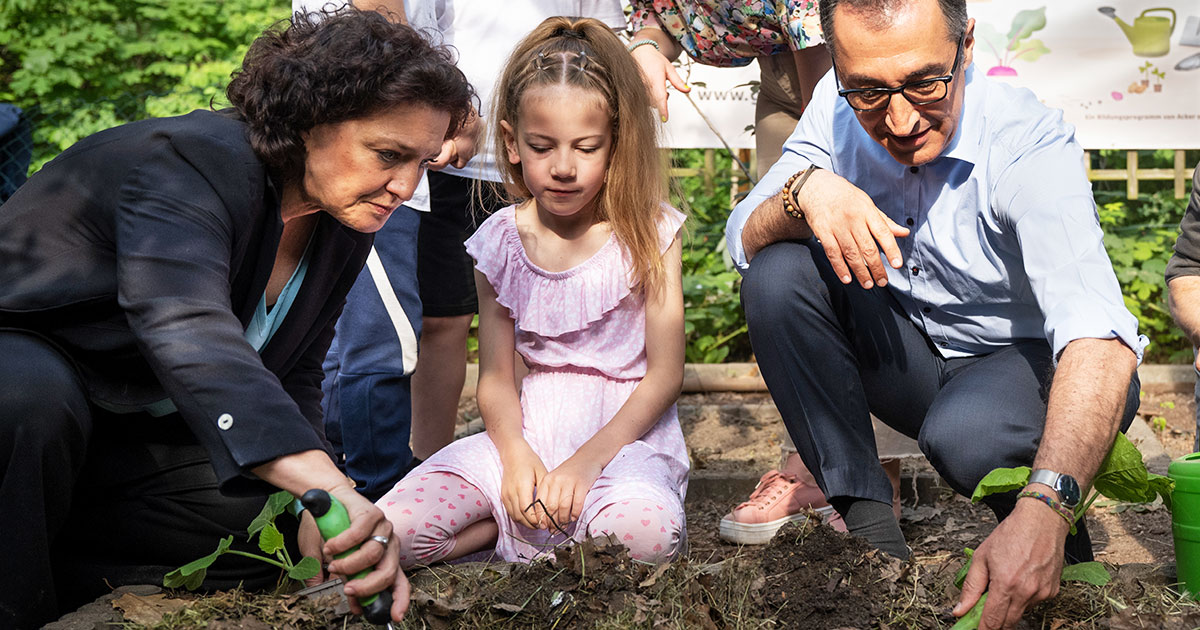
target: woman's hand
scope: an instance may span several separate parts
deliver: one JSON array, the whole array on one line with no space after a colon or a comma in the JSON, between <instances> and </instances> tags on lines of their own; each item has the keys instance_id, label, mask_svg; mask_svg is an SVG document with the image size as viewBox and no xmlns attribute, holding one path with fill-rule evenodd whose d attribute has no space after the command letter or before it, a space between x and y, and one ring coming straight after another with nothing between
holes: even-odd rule
<instances>
[{"instance_id":1,"label":"woman's hand","mask_svg":"<svg viewBox=\"0 0 1200 630\"><path fill-rule=\"evenodd\" d=\"M392 539L392 526L380 509L359 494L351 481L340 472L326 453L314 449L283 456L254 468L253 472L261 479L296 496L300 496L311 489L318 488L328 492L346 508L350 521L348 529L321 544L311 515L303 515L298 542L304 552L318 558L329 573L347 577L374 566L373 570L362 578L350 580L343 586L352 611L361 615L362 609L356 599L390 589L393 594L392 618L399 622L409 606L409 584L400 567L398 543ZM360 548L346 557L325 562L356 546ZM375 540L374 535L389 540L386 546Z\"/></svg>"},{"instance_id":2,"label":"woman's hand","mask_svg":"<svg viewBox=\"0 0 1200 630\"><path fill-rule=\"evenodd\" d=\"M671 62L652 45L641 45L634 49L630 54L638 65L650 94L652 103L658 111L663 122L668 121L668 113L667 102L669 94L666 86L668 82L676 89L684 93L689 92L691 88L680 76Z\"/></svg>"},{"instance_id":3,"label":"woman's hand","mask_svg":"<svg viewBox=\"0 0 1200 630\"><path fill-rule=\"evenodd\" d=\"M545 509L541 519L544 527L548 528L552 525L544 516L549 515L559 527L565 527L569 523L576 521L581 514L586 496L603 470L603 464L594 458L590 458L582 450L577 452L545 476L538 488L537 494Z\"/></svg>"},{"instance_id":4,"label":"woman's hand","mask_svg":"<svg viewBox=\"0 0 1200 630\"><path fill-rule=\"evenodd\" d=\"M522 439L507 446L500 451L503 471L501 489L502 503L509 516L516 522L531 528L540 528L540 512L533 505L535 495L547 473L547 469L540 458L525 441Z\"/></svg>"}]
</instances>

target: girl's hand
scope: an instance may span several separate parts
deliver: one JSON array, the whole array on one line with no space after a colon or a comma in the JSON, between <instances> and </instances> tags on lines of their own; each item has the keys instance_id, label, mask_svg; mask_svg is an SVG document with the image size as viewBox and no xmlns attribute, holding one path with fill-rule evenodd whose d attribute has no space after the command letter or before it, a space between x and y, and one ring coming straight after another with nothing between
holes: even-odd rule
<instances>
[{"instance_id":1,"label":"girl's hand","mask_svg":"<svg viewBox=\"0 0 1200 630\"><path fill-rule=\"evenodd\" d=\"M585 498L602 471L603 466L594 459L578 452L545 476L538 488L538 497L546 509L541 518L543 526L547 528L552 526L545 514L552 516L558 525L565 528L567 524L576 521L582 513Z\"/></svg>"},{"instance_id":2,"label":"girl's hand","mask_svg":"<svg viewBox=\"0 0 1200 630\"><path fill-rule=\"evenodd\" d=\"M539 528L540 511L532 505L538 489L547 473L547 469L541 459L523 439L501 451L502 475L501 494L502 502L507 513L517 523L532 528Z\"/></svg>"}]
</instances>

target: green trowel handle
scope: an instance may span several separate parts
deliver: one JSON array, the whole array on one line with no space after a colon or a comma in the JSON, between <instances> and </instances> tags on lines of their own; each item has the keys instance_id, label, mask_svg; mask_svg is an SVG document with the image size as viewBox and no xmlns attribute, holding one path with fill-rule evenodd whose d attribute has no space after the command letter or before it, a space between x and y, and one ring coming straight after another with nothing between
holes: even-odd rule
<instances>
[{"instance_id":1,"label":"green trowel handle","mask_svg":"<svg viewBox=\"0 0 1200 630\"><path fill-rule=\"evenodd\" d=\"M313 515L323 539L327 540L345 531L350 525L349 513L340 502L326 491L319 489L311 489L299 499L306 509ZM387 623L390 619L390 610L392 603L392 593L387 590L358 599L364 610L363 616L367 621L379 625ZM351 580L361 578L370 573L371 569L365 569L352 576ZM357 550L358 545L337 555L339 559L347 556Z\"/></svg>"}]
</instances>

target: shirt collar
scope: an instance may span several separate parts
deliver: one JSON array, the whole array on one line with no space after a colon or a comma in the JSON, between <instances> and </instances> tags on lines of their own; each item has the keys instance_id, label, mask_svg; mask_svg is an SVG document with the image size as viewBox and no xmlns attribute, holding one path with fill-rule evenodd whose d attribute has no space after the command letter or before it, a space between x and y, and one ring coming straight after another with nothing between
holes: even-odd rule
<instances>
[{"instance_id":1,"label":"shirt collar","mask_svg":"<svg viewBox=\"0 0 1200 630\"><path fill-rule=\"evenodd\" d=\"M963 108L957 130L948 147L937 159L948 158L975 164L981 159L983 147L982 136L986 85L983 79L976 77L975 67L973 63L963 72L966 85Z\"/></svg>"}]
</instances>

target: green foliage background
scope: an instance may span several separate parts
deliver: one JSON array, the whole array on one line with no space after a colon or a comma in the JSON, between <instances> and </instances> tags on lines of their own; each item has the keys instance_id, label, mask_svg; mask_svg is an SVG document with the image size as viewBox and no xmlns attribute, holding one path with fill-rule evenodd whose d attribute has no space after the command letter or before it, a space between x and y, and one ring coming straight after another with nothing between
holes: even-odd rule
<instances>
[{"instance_id":1,"label":"green foliage background","mask_svg":"<svg viewBox=\"0 0 1200 630\"><path fill-rule=\"evenodd\" d=\"M82 137L112 126L149 117L177 115L199 108L224 106L223 90L249 44L263 29L289 16L289 0L243 0L190 2L177 0L0 0L0 102L12 102L26 111L35 127L34 170ZM689 207L693 216L685 236L683 267L688 362L747 361L751 353L738 295L740 278L725 253L722 231L734 197L730 189L731 156L718 151L715 179L710 187L701 177L680 179L675 203ZM1151 361L1189 362L1192 348L1172 322L1166 306L1163 274L1186 202L1172 198L1169 182L1142 182L1143 194L1135 201L1126 200L1123 182L1099 182L1094 186L1106 243L1129 307L1152 342L1146 358ZM674 165L695 168L704 165L702 150L674 150L671 155ZM1140 152L1141 168L1171 168L1171 152ZM1124 151L1099 151L1094 168L1124 168ZM1185 161L1190 166L1200 161L1200 151L1188 151Z\"/></svg>"},{"instance_id":2,"label":"green foliage background","mask_svg":"<svg viewBox=\"0 0 1200 630\"><path fill-rule=\"evenodd\" d=\"M82 137L122 123L151 117L175 115L211 105L222 106L224 87L239 64L249 43L268 26L288 16L291 4L286 0L181 1L171 0L0 0L0 102L12 102L27 112L35 127L34 169Z\"/></svg>"}]
</instances>

